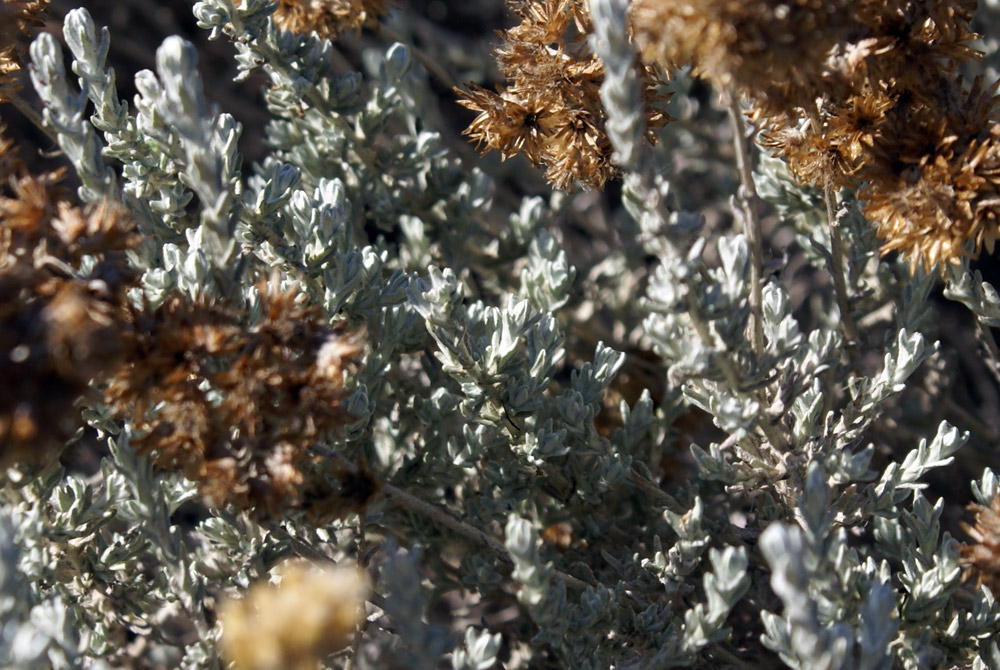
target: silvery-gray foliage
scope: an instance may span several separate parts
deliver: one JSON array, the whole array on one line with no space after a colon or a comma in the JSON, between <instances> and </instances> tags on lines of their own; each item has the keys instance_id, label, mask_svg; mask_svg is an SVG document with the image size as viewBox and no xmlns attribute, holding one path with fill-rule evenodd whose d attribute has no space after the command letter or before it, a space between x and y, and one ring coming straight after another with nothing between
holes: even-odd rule
<instances>
[{"instance_id":1,"label":"silvery-gray foliage","mask_svg":"<svg viewBox=\"0 0 1000 670\"><path fill-rule=\"evenodd\" d=\"M364 513L316 526L299 511L264 523L232 510L204 510L190 481L154 468L129 447L130 426L111 419L107 408L87 399L82 416L110 451L97 474L86 478L52 466L8 471L0 511L0 657L5 667L108 667L133 652L158 667L220 668L215 602L241 592L288 556L367 564L374 585L365 637L351 650L363 667L607 667L999 668L1000 606L988 589L963 582L957 542L942 526L946 500L926 493L929 472L949 466L970 435L950 423L906 416L903 395L919 383L922 365L941 351L927 316L934 279L884 258L851 193L837 195L850 314L864 327L866 358L844 337L832 282L817 282L807 303L795 297L783 274L765 274L758 306L751 294L755 257L749 236L707 224L699 213L673 208L667 154L647 145L624 0L592 0L593 46L605 65L602 100L623 183L621 207L614 210L622 240L600 272L576 266L556 223L562 201L527 196L508 212L492 201L495 185L483 171L462 165L436 129L427 78L406 44L390 44L365 73L334 71L328 39L280 31L268 0L204 0L193 5L199 26L234 46L239 78L264 73L269 154L255 165L243 165L236 119L206 102L195 46L176 36L156 50L156 70L136 74L134 104L121 100L107 58L110 36L83 8L68 13L62 32L73 58L68 69L57 38L43 33L31 47L32 79L63 152L79 177L83 201L117 200L130 210L144 239L129 257L143 281L133 300L155 306L176 292L238 307L252 320L261 308L257 280L271 276L334 319L366 330L365 358L347 383L352 421L317 450L347 463L366 463L386 486ZM757 191L792 230L809 271L829 272L833 250L822 195L795 184L781 161L763 156L755 174ZM993 287L966 266L951 269L944 295L967 306L985 326L1000 325L1000 302ZM667 391L643 390L634 402L606 403L634 351L648 352ZM623 319L581 354L579 314L594 314L599 303ZM912 419L909 453L893 456L880 440L882 422ZM971 484L974 498L986 506L1000 490L993 469ZM689 452L698 475L679 483L668 478L663 463L685 458ZM697 439L685 436L682 418L705 415L709 420ZM745 206L733 201L734 218L749 225ZM198 509L197 521L181 521L184 508ZM610 430L598 424L616 410Z\"/></svg>"}]
</instances>

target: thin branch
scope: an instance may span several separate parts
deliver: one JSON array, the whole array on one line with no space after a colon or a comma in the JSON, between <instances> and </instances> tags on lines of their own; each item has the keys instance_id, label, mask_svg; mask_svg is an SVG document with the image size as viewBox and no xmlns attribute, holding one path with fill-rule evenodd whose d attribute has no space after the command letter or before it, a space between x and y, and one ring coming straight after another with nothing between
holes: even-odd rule
<instances>
[{"instance_id":1,"label":"thin branch","mask_svg":"<svg viewBox=\"0 0 1000 670\"><path fill-rule=\"evenodd\" d=\"M514 564L503 544L483 531L470 525L458 518L450 511L428 503L388 483L384 483L381 491L408 509L422 513L430 519L475 542L491 550L501 562L510 565ZM553 568L552 573L555 578L574 590L582 591L593 586L585 581ZM649 606L627 592L622 598L638 612Z\"/></svg>"},{"instance_id":2,"label":"thin branch","mask_svg":"<svg viewBox=\"0 0 1000 670\"><path fill-rule=\"evenodd\" d=\"M853 361L857 359L860 340L856 325L851 310L845 276L844 255L844 245L840 229L840 220L836 212L836 195L832 185L827 184L824 189L824 193L831 240L831 264L830 271L833 276L834 286L836 299L840 313L840 326L845 339L848 352Z\"/></svg>"},{"instance_id":3,"label":"thin branch","mask_svg":"<svg viewBox=\"0 0 1000 670\"><path fill-rule=\"evenodd\" d=\"M965 426L978 435L987 443L994 444L1000 439L1000 435L991 427L976 417L963 407L946 395L935 400L943 403L946 410L965 424Z\"/></svg>"},{"instance_id":4,"label":"thin branch","mask_svg":"<svg viewBox=\"0 0 1000 670\"><path fill-rule=\"evenodd\" d=\"M977 319L977 339L980 343L985 355L986 368L997 383L1000 384L1000 350L997 345L990 328Z\"/></svg>"},{"instance_id":5,"label":"thin branch","mask_svg":"<svg viewBox=\"0 0 1000 670\"><path fill-rule=\"evenodd\" d=\"M633 468L629 471L629 475L632 482L641 490L676 513L682 513L688 511L675 498L664 491L658 485L647 478Z\"/></svg>"},{"instance_id":6,"label":"thin branch","mask_svg":"<svg viewBox=\"0 0 1000 670\"><path fill-rule=\"evenodd\" d=\"M383 483L381 491L403 506L413 511L419 512L433 521L472 541L489 549L500 557L503 562L512 566L513 562L503 544L487 533L463 521L452 512L436 505L427 502L388 483ZM581 582L584 589L586 585Z\"/></svg>"},{"instance_id":7,"label":"thin branch","mask_svg":"<svg viewBox=\"0 0 1000 670\"><path fill-rule=\"evenodd\" d=\"M457 85L457 79L446 71L440 63L426 54L426 53L403 36L392 29L380 23L375 28L376 33L390 40L404 44L414 56L428 71L436 79L449 91Z\"/></svg>"},{"instance_id":8,"label":"thin branch","mask_svg":"<svg viewBox=\"0 0 1000 670\"><path fill-rule=\"evenodd\" d=\"M696 297L690 294L687 301L688 305L688 314L696 331L703 342L719 348L723 355L718 357L717 362L722 373L733 392L742 392L743 388L737 363L733 358L725 342L717 341L701 313ZM780 452L786 451L791 440L779 426L772 424L770 415L765 413L757 424L773 448ZM767 406L767 400L759 390L752 395L762 408Z\"/></svg>"},{"instance_id":9,"label":"thin branch","mask_svg":"<svg viewBox=\"0 0 1000 670\"><path fill-rule=\"evenodd\" d=\"M362 640L367 627L368 622L366 616L362 616L355 630L354 638L351 647L351 652L346 659L345 670L353 670L357 665L357 660L360 653ZM359 566L367 570L367 563L365 556L367 552L366 529L366 515L365 510L361 510L358 514L358 525L357 546L358 562Z\"/></svg>"},{"instance_id":10,"label":"thin branch","mask_svg":"<svg viewBox=\"0 0 1000 670\"><path fill-rule=\"evenodd\" d=\"M672 496L664 491L654 482L650 480L633 468L629 473L630 478L637 487L676 513L684 513L689 511ZM744 542L755 543L761 531L757 529L740 527L730 522L726 530L730 532L734 537ZM738 441L735 434L729 437L721 445L723 449L733 446Z\"/></svg>"},{"instance_id":11,"label":"thin branch","mask_svg":"<svg viewBox=\"0 0 1000 670\"><path fill-rule=\"evenodd\" d=\"M26 118L54 142L58 145L58 134L44 122L42 115L17 93L7 93L4 102L10 103Z\"/></svg>"},{"instance_id":12,"label":"thin branch","mask_svg":"<svg viewBox=\"0 0 1000 670\"><path fill-rule=\"evenodd\" d=\"M743 228L750 247L750 280L751 284L750 305L752 320L750 334L750 343L756 355L760 356L763 350L762 297L763 251L761 224L756 209L757 198L750 160L750 150L746 125L735 92L731 90L727 96L727 109L733 129L736 163L740 178L739 198L743 212Z\"/></svg>"},{"instance_id":13,"label":"thin branch","mask_svg":"<svg viewBox=\"0 0 1000 670\"><path fill-rule=\"evenodd\" d=\"M440 506L429 503L387 482L383 482L381 492L394 500L403 507L423 515L463 537L490 550L502 562L508 565L514 565L505 547L500 541L483 531L463 521L452 511ZM581 591L593 586L578 578L553 568L553 575L568 587ZM318 445L313 445L312 450L337 460L346 467L353 468L352 464L334 451ZM637 609L643 609L647 606L629 594L625 594L624 599Z\"/></svg>"}]
</instances>

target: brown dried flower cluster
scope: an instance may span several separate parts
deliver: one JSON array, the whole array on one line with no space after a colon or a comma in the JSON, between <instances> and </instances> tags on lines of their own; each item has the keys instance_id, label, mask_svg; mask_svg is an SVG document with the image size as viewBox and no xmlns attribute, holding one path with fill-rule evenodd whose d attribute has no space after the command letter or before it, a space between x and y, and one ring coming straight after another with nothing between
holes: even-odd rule
<instances>
[{"instance_id":1,"label":"brown dried flower cluster","mask_svg":"<svg viewBox=\"0 0 1000 670\"><path fill-rule=\"evenodd\" d=\"M157 309L135 307L125 295L137 278L128 268L124 250L136 242L133 223L119 206L110 204L79 209L57 185L59 174L28 175L4 141L0 145L0 166L6 169L7 192L0 192L0 378L17 382L0 386L0 464L40 459L59 450L79 424L74 404L95 380L106 382L105 400L134 425L133 444L159 466L180 471L198 483L211 505L236 504L265 516L299 506L317 521L363 510L380 489L377 479L365 468L320 462L308 449L351 419L341 402L345 371L352 370L363 348L359 337L329 326L316 310L298 305L295 292L271 293L265 282L259 285L262 313L251 325L238 310L173 296Z\"/></svg>"},{"instance_id":2,"label":"brown dried flower cluster","mask_svg":"<svg viewBox=\"0 0 1000 670\"><path fill-rule=\"evenodd\" d=\"M1000 494L991 501L990 507L977 504L970 504L967 509L975 513L975 524L971 526L963 522L961 527L973 539L974 543L961 546L961 561L966 567L965 578L975 575L978 585L986 585L995 594L1000 593Z\"/></svg>"},{"instance_id":3,"label":"brown dried flower cluster","mask_svg":"<svg viewBox=\"0 0 1000 670\"><path fill-rule=\"evenodd\" d=\"M364 572L356 567L316 567L300 561L283 563L274 570L279 580L279 584L259 583L252 586L244 598L223 603L219 612L222 629L220 644L226 657L237 670L318 670L324 658L347 646L361 620L369 586Z\"/></svg>"},{"instance_id":4,"label":"brown dried flower cluster","mask_svg":"<svg viewBox=\"0 0 1000 670\"><path fill-rule=\"evenodd\" d=\"M126 289L135 279L127 270L123 250L134 242L132 222L120 207L108 204L80 209L66 200L66 193L57 187L58 174L29 175L10 153L10 143L4 140L0 165L7 188L0 196L0 379L7 380L0 392L0 461L35 460L62 446L78 425L74 403L92 379L117 364L124 353L119 336ZM86 274L80 269L84 256L93 256L98 260Z\"/></svg>"},{"instance_id":5,"label":"brown dried flower cluster","mask_svg":"<svg viewBox=\"0 0 1000 670\"><path fill-rule=\"evenodd\" d=\"M456 89L460 104L479 114L464 132L486 151L498 150L504 160L521 153L536 166L546 166L546 177L557 189L572 190L575 179L589 187L601 188L616 173L611 161L612 147L604 129L605 115L600 99L600 87L604 75L602 62L590 49L586 36L592 31L588 4L582 0L508 0L508 6L522 19L520 24L502 34L503 43L497 50L498 63L508 84L495 93L473 84L465 89ZM668 96L657 91L663 82L652 67L640 68L645 84L650 143L655 142L653 130L666 124L670 118L661 110Z\"/></svg>"},{"instance_id":6,"label":"brown dried flower cluster","mask_svg":"<svg viewBox=\"0 0 1000 670\"><path fill-rule=\"evenodd\" d=\"M895 250L925 269L960 261L970 246L991 251L998 234L997 219L1000 212L1000 131L994 130L995 89L976 81L969 85L954 74L957 64L978 56L968 43L975 38L970 26L975 0L838 0L831 2L800 0L778 4L760 0L636 0L632 12L633 29L645 58L662 65L692 64L696 72L718 85L750 97L755 107L752 116L766 128L760 142L786 159L793 174L803 182L823 188L860 187L867 217L876 225L886 252Z\"/></svg>"},{"instance_id":7,"label":"brown dried flower cluster","mask_svg":"<svg viewBox=\"0 0 1000 670\"><path fill-rule=\"evenodd\" d=\"M362 350L361 338L328 325L315 308L299 304L295 291L273 292L263 282L259 286L262 315L248 326L245 315L227 307L173 297L155 310L132 309L132 322L124 334L129 363L118 370L105 391L109 404L134 422L133 444L161 467L179 471L198 483L208 503L219 506L231 503L256 510L260 516L274 516L286 509L323 498L330 488L309 447L343 426L351 417L342 403L344 373L354 366Z\"/></svg>"},{"instance_id":8,"label":"brown dried flower cluster","mask_svg":"<svg viewBox=\"0 0 1000 670\"><path fill-rule=\"evenodd\" d=\"M823 77L819 69L829 52L840 40L854 0L795 0L779 3L768 0L635 0L630 7L632 29L644 60L669 68L691 65L696 73L725 91L734 85L739 91L749 90L758 99L809 104L808 93L818 88Z\"/></svg>"},{"instance_id":9,"label":"brown dried flower cluster","mask_svg":"<svg viewBox=\"0 0 1000 670\"><path fill-rule=\"evenodd\" d=\"M392 0L279 0L278 6L274 14L274 20L280 28L296 33L308 33L314 31L322 37L333 39L345 33L360 31L362 27L375 25L380 17L387 13Z\"/></svg>"},{"instance_id":10,"label":"brown dried flower cluster","mask_svg":"<svg viewBox=\"0 0 1000 670\"><path fill-rule=\"evenodd\" d=\"M3 0L0 4L0 102L9 100L9 95L20 88L16 75L22 68L25 38L31 34L30 30L43 24L49 0Z\"/></svg>"}]
</instances>

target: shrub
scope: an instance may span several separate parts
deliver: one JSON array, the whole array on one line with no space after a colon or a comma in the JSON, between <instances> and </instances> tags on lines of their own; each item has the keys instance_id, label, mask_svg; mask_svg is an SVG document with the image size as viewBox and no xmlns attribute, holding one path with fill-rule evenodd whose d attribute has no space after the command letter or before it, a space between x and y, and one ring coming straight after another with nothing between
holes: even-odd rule
<instances>
[{"instance_id":1,"label":"shrub","mask_svg":"<svg viewBox=\"0 0 1000 670\"><path fill-rule=\"evenodd\" d=\"M244 127L205 94L222 75L206 70L192 41L170 36L155 51L155 69L136 73L134 104L122 100L108 55L111 36L83 7L64 15L62 39L41 31L26 52L15 30L4 33L0 95L50 134L74 176L31 169L9 140L3 144L0 208L0 448L6 469L0 494L0 658L5 667L309 668L314 667L497 668L1000 668L1000 607L993 594L1000 568L1000 485L995 473L1000 409L1000 296L984 277L998 232L997 40L974 33L998 18L995 2L947 1L509 0L514 22L496 46L497 91L488 89L489 53L454 53L447 32L403 5L339 0L201 0L192 6L199 27L231 46L238 80L259 83L267 116L260 159L243 162ZM9 0L0 14L17 30L38 32L46 3ZM33 113L20 86L25 62L42 111ZM463 127L482 157L457 137Z\"/></svg>"}]
</instances>

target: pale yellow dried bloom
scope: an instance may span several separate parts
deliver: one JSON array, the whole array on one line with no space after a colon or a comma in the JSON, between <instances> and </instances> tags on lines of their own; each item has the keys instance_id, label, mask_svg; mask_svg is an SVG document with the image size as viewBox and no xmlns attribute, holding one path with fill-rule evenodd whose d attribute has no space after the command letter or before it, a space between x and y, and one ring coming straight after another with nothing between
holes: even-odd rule
<instances>
[{"instance_id":1,"label":"pale yellow dried bloom","mask_svg":"<svg viewBox=\"0 0 1000 670\"><path fill-rule=\"evenodd\" d=\"M260 583L253 585L242 599L225 602L218 610L222 631L220 643L224 656L239 670L316 670L324 658L346 647L360 622L369 586L364 572L355 567L319 567L298 560L279 565L273 572L275 583Z\"/></svg>"}]
</instances>

